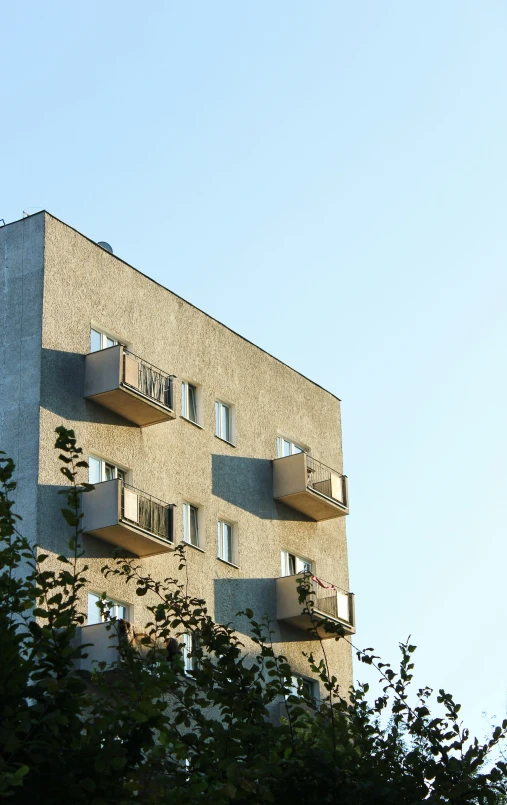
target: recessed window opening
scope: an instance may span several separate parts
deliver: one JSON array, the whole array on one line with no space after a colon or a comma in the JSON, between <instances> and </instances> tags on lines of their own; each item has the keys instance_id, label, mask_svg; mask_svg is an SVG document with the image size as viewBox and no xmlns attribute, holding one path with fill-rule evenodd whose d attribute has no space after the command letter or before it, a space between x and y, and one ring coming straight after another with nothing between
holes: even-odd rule
<instances>
[{"instance_id":1,"label":"recessed window opening","mask_svg":"<svg viewBox=\"0 0 507 805\"><path fill-rule=\"evenodd\" d=\"M98 604L103 600L100 594L88 593L88 608L87 619L88 625L96 624L107 621L105 619L120 619L129 620L129 606L116 600L107 598L105 602L105 608L103 614Z\"/></svg>"},{"instance_id":2,"label":"recessed window opening","mask_svg":"<svg viewBox=\"0 0 507 805\"><path fill-rule=\"evenodd\" d=\"M185 501L182 506L183 514L183 541L188 543L196 547L200 547L199 508L196 506Z\"/></svg>"},{"instance_id":3,"label":"recessed window opening","mask_svg":"<svg viewBox=\"0 0 507 805\"><path fill-rule=\"evenodd\" d=\"M236 552L234 542L234 527L232 523L224 520L218 520L218 557L227 562L232 564L236 564Z\"/></svg>"},{"instance_id":4,"label":"recessed window opening","mask_svg":"<svg viewBox=\"0 0 507 805\"><path fill-rule=\"evenodd\" d=\"M315 701L318 697L318 686L317 681L309 678L297 675L293 675L289 687L290 693L289 695L299 696L302 691Z\"/></svg>"},{"instance_id":5,"label":"recessed window opening","mask_svg":"<svg viewBox=\"0 0 507 805\"><path fill-rule=\"evenodd\" d=\"M116 465L94 456L89 456L88 460L89 468L89 483L96 484L117 478L121 479L122 483L126 481L126 471Z\"/></svg>"},{"instance_id":6,"label":"recessed window opening","mask_svg":"<svg viewBox=\"0 0 507 805\"><path fill-rule=\"evenodd\" d=\"M198 636L192 633L185 633L183 636L183 650L184 670L186 675L196 669L198 661L198 657L194 656L199 649L199 640Z\"/></svg>"},{"instance_id":7,"label":"recessed window opening","mask_svg":"<svg viewBox=\"0 0 507 805\"><path fill-rule=\"evenodd\" d=\"M305 452L305 448L298 444L283 437L279 436L277 439L277 450L278 458L293 455L298 453Z\"/></svg>"},{"instance_id":8,"label":"recessed window opening","mask_svg":"<svg viewBox=\"0 0 507 805\"><path fill-rule=\"evenodd\" d=\"M311 560L299 556L284 550L281 553L282 576L288 576L295 575L299 573L308 572L312 572L312 564Z\"/></svg>"},{"instance_id":9,"label":"recessed window opening","mask_svg":"<svg viewBox=\"0 0 507 805\"><path fill-rule=\"evenodd\" d=\"M90 333L90 352L99 351L119 344L118 340L104 332L95 328L91 328Z\"/></svg>"},{"instance_id":10,"label":"recessed window opening","mask_svg":"<svg viewBox=\"0 0 507 805\"><path fill-rule=\"evenodd\" d=\"M215 401L215 435L219 438L230 443L233 443L233 407L221 401Z\"/></svg>"},{"instance_id":11,"label":"recessed window opening","mask_svg":"<svg viewBox=\"0 0 507 805\"><path fill-rule=\"evenodd\" d=\"M198 387L190 382L184 381L181 386L182 390L182 398L181 413L183 417L199 425L199 414Z\"/></svg>"}]
</instances>

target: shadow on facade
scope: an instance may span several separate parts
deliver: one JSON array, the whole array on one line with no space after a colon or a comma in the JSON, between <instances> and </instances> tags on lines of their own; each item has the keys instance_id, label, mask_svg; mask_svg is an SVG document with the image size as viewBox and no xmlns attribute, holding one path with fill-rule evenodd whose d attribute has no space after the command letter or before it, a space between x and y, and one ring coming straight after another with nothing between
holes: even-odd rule
<instances>
[{"instance_id":1,"label":"shadow on facade","mask_svg":"<svg viewBox=\"0 0 507 805\"><path fill-rule=\"evenodd\" d=\"M71 486L48 485L38 484L38 500L37 504L39 515L37 526L37 543L43 551L49 550L59 555L70 556L69 541L75 532L67 524L60 510L67 505L65 495L59 494L60 491L69 491ZM115 546L94 536L83 534L79 540L87 558L97 558L114 560ZM118 556L133 557L127 551L120 549Z\"/></svg>"},{"instance_id":2,"label":"shadow on facade","mask_svg":"<svg viewBox=\"0 0 507 805\"><path fill-rule=\"evenodd\" d=\"M273 499L273 489L272 463L270 459L248 458L246 457L212 454L212 494L260 518L269 520L312 521L303 514Z\"/></svg>"},{"instance_id":3,"label":"shadow on facade","mask_svg":"<svg viewBox=\"0 0 507 805\"><path fill-rule=\"evenodd\" d=\"M283 644L318 641L318 638L306 631L278 621L277 617L276 586L274 578L243 578L239 579L214 579L214 619L216 623L228 624L237 632L246 636L251 636L251 631L248 619L244 616L238 616L237 613L249 608L253 611L255 621L261 621L265 616L269 619L272 632L272 644L279 646L279 651L283 654Z\"/></svg>"},{"instance_id":4,"label":"shadow on facade","mask_svg":"<svg viewBox=\"0 0 507 805\"><path fill-rule=\"evenodd\" d=\"M63 418L77 421L94 422L139 430L137 426L111 411L91 401L84 400L85 357L83 354L43 348L41 356L41 390L40 403L42 407Z\"/></svg>"},{"instance_id":5,"label":"shadow on facade","mask_svg":"<svg viewBox=\"0 0 507 805\"><path fill-rule=\"evenodd\" d=\"M275 580L271 578L247 578L229 579L214 579L214 620L219 623L229 624L238 632L247 635L251 633L247 617L237 615L238 612L250 607L254 612L254 618L259 621L266 615L278 632L278 623L276 619L276 593Z\"/></svg>"}]
</instances>

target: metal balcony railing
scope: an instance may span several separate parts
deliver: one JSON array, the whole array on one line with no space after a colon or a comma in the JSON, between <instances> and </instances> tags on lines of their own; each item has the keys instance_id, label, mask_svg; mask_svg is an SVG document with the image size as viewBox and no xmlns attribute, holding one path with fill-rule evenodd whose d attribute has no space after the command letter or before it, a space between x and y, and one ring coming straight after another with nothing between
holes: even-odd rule
<instances>
[{"instance_id":1,"label":"metal balcony railing","mask_svg":"<svg viewBox=\"0 0 507 805\"><path fill-rule=\"evenodd\" d=\"M353 594L331 583L312 575L310 570L290 576L286 576L276 579L277 612L277 619L306 631L310 630L317 633L323 639L331 639L334 633L326 628L326 621L338 623L343 626L347 634L355 634L355 621L354 598ZM303 603L302 592L306 593Z\"/></svg>"},{"instance_id":2,"label":"metal balcony railing","mask_svg":"<svg viewBox=\"0 0 507 805\"><path fill-rule=\"evenodd\" d=\"M347 495L346 476L341 475L331 468L306 453L307 481L307 488L338 502L347 508Z\"/></svg>"},{"instance_id":3,"label":"metal balcony railing","mask_svg":"<svg viewBox=\"0 0 507 805\"><path fill-rule=\"evenodd\" d=\"M310 579L314 593L313 600L313 608L326 615L353 625L353 607L351 599L352 594L326 581L311 575Z\"/></svg>"},{"instance_id":4,"label":"metal balcony railing","mask_svg":"<svg viewBox=\"0 0 507 805\"><path fill-rule=\"evenodd\" d=\"M174 375L168 375L158 368L131 352L124 348L124 364L123 381L125 385L129 386L149 398L166 406L172 410L173 408L173 381Z\"/></svg>"},{"instance_id":5,"label":"metal balcony railing","mask_svg":"<svg viewBox=\"0 0 507 805\"><path fill-rule=\"evenodd\" d=\"M172 541L172 529L173 505L164 502L122 481L121 515L122 520L168 541Z\"/></svg>"}]
</instances>

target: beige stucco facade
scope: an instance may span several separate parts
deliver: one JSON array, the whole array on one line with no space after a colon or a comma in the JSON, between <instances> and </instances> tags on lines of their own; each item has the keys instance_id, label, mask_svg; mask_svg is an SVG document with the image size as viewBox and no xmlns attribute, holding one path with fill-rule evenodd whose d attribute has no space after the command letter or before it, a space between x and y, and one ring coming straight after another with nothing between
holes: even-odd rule
<instances>
[{"instance_id":1,"label":"beige stucco facade","mask_svg":"<svg viewBox=\"0 0 507 805\"><path fill-rule=\"evenodd\" d=\"M134 487L174 506L174 545L181 541L183 532L182 503L186 501L200 507L200 549L187 547L189 592L206 599L217 621L235 623L235 612L249 606L258 618L267 613L273 621L276 649L287 656L296 673L309 673L301 650L321 651L303 630L276 619L276 578L281 576L281 550L312 560L312 572L348 592L349 586L344 515L318 521L273 498L273 459L277 459L277 435L309 447L314 458L343 473L339 399L44 211L0 229L0 257L2 269L2 358L0 447L13 455L18 467L19 498L26 534L55 556L65 551L68 537L59 515L61 476L54 444L56 426L63 424L74 429L85 454L101 457L127 470L127 479ZM84 396L86 354L90 352L90 326L106 331L144 360L174 376L174 418L141 428ZM102 592L129 605L129 617L140 629L145 623L144 603L120 579L105 579L100 569L112 555L111 543L86 534L83 539L91 591ZM345 642L325 641L330 666L346 690L352 681L351 649ZM237 551L234 566L217 558L217 520L233 522ZM181 380L199 386L201 426L181 417ZM231 405L234 419L234 446L215 436L215 400ZM158 578L178 574L172 551L138 559L144 570Z\"/></svg>"}]
</instances>

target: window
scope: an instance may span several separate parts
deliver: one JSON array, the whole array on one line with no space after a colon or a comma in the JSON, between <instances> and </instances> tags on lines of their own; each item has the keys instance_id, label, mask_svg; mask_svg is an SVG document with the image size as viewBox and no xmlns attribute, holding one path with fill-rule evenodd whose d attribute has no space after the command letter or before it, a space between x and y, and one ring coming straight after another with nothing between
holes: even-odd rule
<instances>
[{"instance_id":1,"label":"window","mask_svg":"<svg viewBox=\"0 0 507 805\"><path fill-rule=\"evenodd\" d=\"M115 478L119 478L123 481L125 481L126 471L111 463L93 456L89 456L88 460L89 468L89 483L96 484L104 481L111 480Z\"/></svg>"},{"instance_id":2,"label":"window","mask_svg":"<svg viewBox=\"0 0 507 805\"><path fill-rule=\"evenodd\" d=\"M90 329L90 352L94 352L114 346L118 344L118 341L104 332L93 328Z\"/></svg>"},{"instance_id":3,"label":"window","mask_svg":"<svg viewBox=\"0 0 507 805\"><path fill-rule=\"evenodd\" d=\"M98 604L103 600L100 595L92 593L88 593L88 618L87 616L88 625L100 623L106 621L105 613L107 612L110 619L114 618L128 620L129 612L128 606L112 599L107 599L104 601L106 608L103 615Z\"/></svg>"},{"instance_id":4,"label":"window","mask_svg":"<svg viewBox=\"0 0 507 805\"><path fill-rule=\"evenodd\" d=\"M290 576L307 571L311 572L312 568L312 562L309 560L283 550L281 554L282 576Z\"/></svg>"},{"instance_id":5,"label":"window","mask_svg":"<svg viewBox=\"0 0 507 805\"><path fill-rule=\"evenodd\" d=\"M198 658L194 654L199 650L199 640L196 634L186 633L183 636L183 651L184 669L185 673L191 673L197 666Z\"/></svg>"},{"instance_id":6,"label":"window","mask_svg":"<svg viewBox=\"0 0 507 805\"><path fill-rule=\"evenodd\" d=\"M199 508L196 506L185 501L182 506L183 514L183 541L188 543L196 547L200 547L199 520Z\"/></svg>"},{"instance_id":7,"label":"window","mask_svg":"<svg viewBox=\"0 0 507 805\"><path fill-rule=\"evenodd\" d=\"M289 440L279 436L277 439L277 450L278 458L288 456L299 453L305 452L305 449L301 446Z\"/></svg>"},{"instance_id":8,"label":"window","mask_svg":"<svg viewBox=\"0 0 507 805\"><path fill-rule=\"evenodd\" d=\"M318 699L318 686L315 680L300 676L294 675L291 679L291 684L289 685L290 695L299 696L303 693L305 693L315 701Z\"/></svg>"},{"instance_id":9,"label":"window","mask_svg":"<svg viewBox=\"0 0 507 805\"><path fill-rule=\"evenodd\" d=\"M221 439L232 444L234 442L233 423L233 407L221 401L215 401L215 435Z\"/></svg>"},{"instance_id":10,"label":"window","mask_svg":"<svg viewBox=\"0 0 507 805\"><path fill-rule=\"evenodd\" d=\"M232 523L222 520L218 520L218 557L227 562L232 564L236 564L236 552L234 542L234 527Z\"/></svg>"},{"instance_id":11,"label":"window","mask_svg":"<svg viewBox=\"0 0 507 805\"><path fill-rule=\"evenodd\" d=\"M189 382L185 381L181 385L182 391L181 416L196 424L200 424L199 407L199 390L197 386Z\"/></svg>"}]
</instances>

